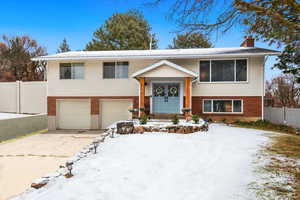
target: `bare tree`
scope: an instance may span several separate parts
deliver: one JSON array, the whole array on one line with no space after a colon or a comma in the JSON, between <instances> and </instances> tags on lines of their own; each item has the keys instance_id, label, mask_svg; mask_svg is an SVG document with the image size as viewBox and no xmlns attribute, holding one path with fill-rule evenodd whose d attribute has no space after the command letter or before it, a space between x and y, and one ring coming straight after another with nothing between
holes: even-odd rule
<instances>
[{"instance_id":1,"label":"bare tree","mask_svg":"<svg viewBox=\"0 0 300 200\"><path fill-rule=\"evenodd\" d=\"M281 75L271 80L266 82L266 97L272 101L275 106L295 107L299 107L300 105L300 84L298 84L294 76L290 75Z\"/></svg>"},{"instance_id":2,"label":"bare tree","mask_svg":"<svg viewBox=\"0 0 300 200\"><path fill-rule=\"evenodd\" d=\"M33 40L28 36L19 36L9 37L4 35L2 38L3 42L0 42L0 72L4 73L8 73L12 75L15 80L31 81L42 80L44 79L44 73L46 69L46 64L43 62L32 62L31 58L38 56L46 55L46 51L44 47L39 46L37 42Z\"/></svg>"}]
</instances>

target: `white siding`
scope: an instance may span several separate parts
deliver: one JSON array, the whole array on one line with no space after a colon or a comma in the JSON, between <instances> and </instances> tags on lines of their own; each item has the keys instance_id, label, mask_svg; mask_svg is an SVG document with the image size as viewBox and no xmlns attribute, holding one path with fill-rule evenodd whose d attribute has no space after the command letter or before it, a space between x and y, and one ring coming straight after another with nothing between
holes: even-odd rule
<instances>
[{"instance_id":1,"label":"white siding","mask_svg":"<svg viewBox=\"0 0 300 200\"><path fill-rule=\"evenodd\" d=\"M102 60L90 60L88 61L79 61L85 63L85 80L59 80L59 62L55 61L49 61L48 66L48 95L51 96L138 96L139 92L139 84L135 79L131 78L131 74L160 60L129 60L129 79L102 79ZM192 96L262 96L263 92L263 65L264 57L249 57L248 62L248 83L201 83L197 82L193 83L192 92ZM174 60L168 60L173 62L199 74L199 59L180 59ZM146 85L146 90L150 86Z\"/></svg>"}]
</instances>

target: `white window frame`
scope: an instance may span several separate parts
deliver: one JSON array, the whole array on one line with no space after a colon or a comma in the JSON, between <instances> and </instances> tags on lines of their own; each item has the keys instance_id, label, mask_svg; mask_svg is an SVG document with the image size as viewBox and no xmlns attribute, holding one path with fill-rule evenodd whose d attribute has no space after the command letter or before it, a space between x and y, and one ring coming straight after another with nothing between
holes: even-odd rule
<instances>
[{"instance_id":1,"label":"white window frame","mask_svg":"<svg viewBox=\"0 0 300 200\"><path fill-rule=\"evenodd\" d=\"M200 59L198 62L198 67L199 71L198 82L202 84L209 83L215 84L222 83L248 83L249 79L249 59L247 58L220 58L216 59ZM234 81L211 81L211 75L212 71L211 62L217 60L234 60ZM236 61L238 60L246 60L247 62L246 68L247 72L246 75L247 73L246 81L236 81ZM201 81L200 78L201 73L200 62L202 61L210 61L210 68L209 81Z\"/></svg>"},{"instance_id":2,"label":"white window frame","mask_svg":"<svg viewBox=\"0 0 300 200\"><path fill-rule=\"evenodd\" d=\"M61 62L63 63L59 63L59 80L85 80L85 68L86 70L85 66L85 63L81 62ZM82 64L83 66L84 71L83 74L83 78L80 79L76 79L72 78L72 74L73 74L72 72L74 63L75 64ZM60 65L62 64L71 64L71 77L70 79L62 78L61 79L60 69Z\"/></svg>"},{"instance_id":3,"label":"white window frame","mask_svg":"<svg viewBox=\"0 0 300 200\"><path fill-rule=\"evenodd\" d=\"M244 105L243 103L243 99L203 99L202 102L202 113L213 114L243 114L243 109ZM213 109L214 101L231 101L232 105L231 109L232 108L231 112L214 112ZM241 101L241 112L233 112L233 105L234 107L233 102L234 101L237 100ZM205 112L204 109L204 101L205 101L207 100L211 101L211 112Z\"/></svg>"},{"instance_id":4,"label":"white window frame","mask_svg":"<svg viewBox=\"0 0 300 200\"><path fill-rule=\"evenodd\" d=\"M102 62L102 79L110 80L111 79L129 79L129 70L130 62L128 61L104 61L106 62ZM116 66L118 62L127 62L128 64L128 71L127 78L116 78ZM105 78L104 75L104 63L115 63L115 71L114 78Z\"/></svg>"}]
</instances>

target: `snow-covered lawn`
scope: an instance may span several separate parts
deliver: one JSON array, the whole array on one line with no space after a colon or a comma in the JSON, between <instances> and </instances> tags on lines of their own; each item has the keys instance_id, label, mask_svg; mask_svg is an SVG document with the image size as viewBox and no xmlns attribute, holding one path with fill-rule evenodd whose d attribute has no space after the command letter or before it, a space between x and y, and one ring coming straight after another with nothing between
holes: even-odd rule
<instances>
[{"instance_id":1,"label":"snow-covered lawn","mask_svg":"<svg viewBox=\"0 0 300 200\"><path fill-rule=\"evenodd\" d=\"M18 118L27 116L31 116L32 115L21 114L7 113L0 113L0 120L5 119Z\"/></svg>"},{"instance_id":2,"label":"snow-covered lawn","mask_svg":"<svg viewBox=\"0 0 300 200\"><path fill-rule=\"evenodd\" d=\"M150 133L118 136L111 138L100 144L98 153L81 160L74 166L74 177L68 179L61 177L54 181L50 181L46 186L38 190L30 190L16 199L45 200L61 199L68 200L92 200L96 199L103 200L199 200L211 200L256 199L248 189L248 185L256 179L254 171L256 157L261 145L265 144L268 140L263 131L230 127L219 124L211 124L208 133L197 133L184 135L180 134L156 133Z\"/></svg>"}]
</instances>

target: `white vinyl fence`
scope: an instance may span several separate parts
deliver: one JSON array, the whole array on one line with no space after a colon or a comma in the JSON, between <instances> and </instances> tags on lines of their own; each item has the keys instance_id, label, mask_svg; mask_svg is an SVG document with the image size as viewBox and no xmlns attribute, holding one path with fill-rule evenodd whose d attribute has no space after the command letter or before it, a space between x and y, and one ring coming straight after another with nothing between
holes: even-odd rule
<instances>
[{"instance_id":1,"label":"white vinyl fence","mask_svg":"<svg viewBox=\"0 0 300 200\"><path fill-rule=\"evenodd\" d=\"M284 124L295 127L300 129L300 108L289 108L281 107L283 108L269 107L265 107L264 112L264 119L276 124Z\"/></svg>"},{"instance_id":2,"label":"white vinyl fence","mask_svg":"<svg viewBox=\"0 0 300 200\"><path fill-rule=\"evenodd\" d=\"M0 112L24 113L36 114L39 113L47 113L47 82L36 82L38 81L28 82L17 81L15 82L0 82Z\"/></svg>"}]
</instances>

